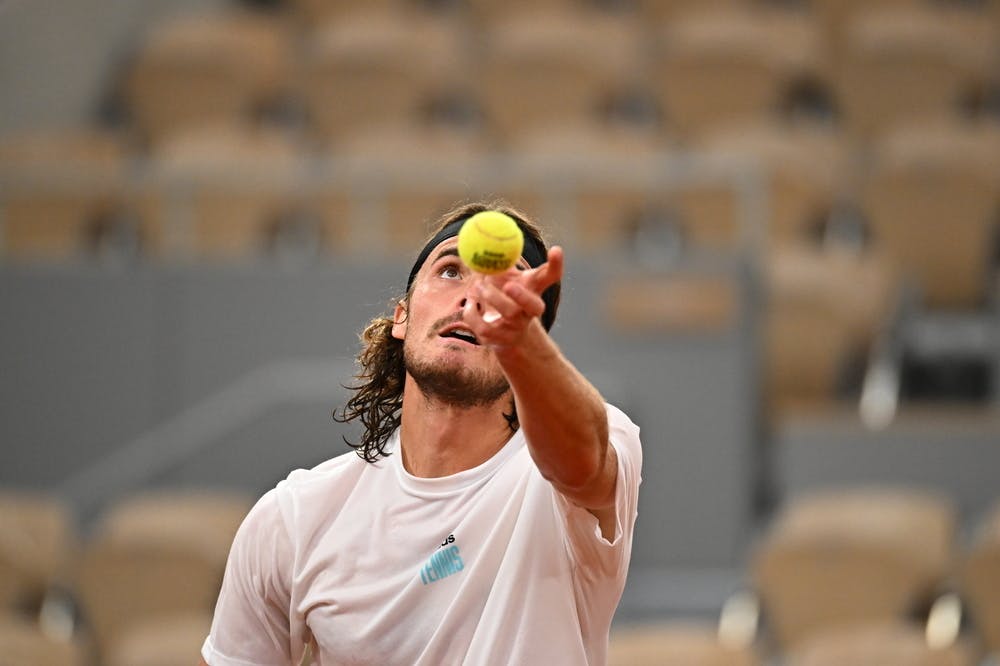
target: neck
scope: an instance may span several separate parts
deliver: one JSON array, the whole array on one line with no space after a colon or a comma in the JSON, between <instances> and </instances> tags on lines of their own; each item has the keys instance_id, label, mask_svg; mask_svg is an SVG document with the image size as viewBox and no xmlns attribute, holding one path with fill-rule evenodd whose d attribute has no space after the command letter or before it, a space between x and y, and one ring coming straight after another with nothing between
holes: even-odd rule
<instances>
[{"instance_id":1,"label":"neck","mask_svg":"<svg viewBox=\"0 0 1000 666\"><path fill-rule=\"evenodd\" d=\"M451 475L480 465L499 451L513 434L503 414L510 408L510 393L496 402L486 406L457 407L441 403L424 395L408 375L404 391L400 437L403 466L416 477L433 478Z\"/></svg>"}]
</instances>

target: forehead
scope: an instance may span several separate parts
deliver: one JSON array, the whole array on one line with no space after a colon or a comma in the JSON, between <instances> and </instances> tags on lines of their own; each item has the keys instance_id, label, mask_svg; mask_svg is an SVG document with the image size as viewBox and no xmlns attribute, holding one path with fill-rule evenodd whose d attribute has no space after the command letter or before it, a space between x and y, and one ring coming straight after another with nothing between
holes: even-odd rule
<instances>
[{"instance_id":1,"label":"forehead","mask_svg":"<svg viewBox=\"0 0 1000 666\"><path fill-rule=\"evenodd\" d=\"M427 253L426 257L414 275L414 283L416 283L429 269L437 260L445 256L458 256L457 243L457 237L451 237L442 241Z\"/></svg>"},{"instance_id":2,"label":"forehead","mask_svg":"<svg viewBox=\"0 0 1000 666\"><path fill-rule=\"evenodd\" d=\"M457 237L451 237L441 242L432 249L420 270L422 270L431 265L440 258L446 256L458 256L458 241Z\"/></svg>"}]
</instances>

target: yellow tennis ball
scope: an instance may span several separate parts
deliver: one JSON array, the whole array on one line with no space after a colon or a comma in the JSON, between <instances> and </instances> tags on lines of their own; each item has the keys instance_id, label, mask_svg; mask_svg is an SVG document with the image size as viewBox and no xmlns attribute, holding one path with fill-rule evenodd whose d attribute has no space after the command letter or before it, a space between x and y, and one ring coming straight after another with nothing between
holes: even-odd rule
<instances>
[{"instance_id":1,"label":"yellow tennis ball","mask_svg":"<svg viewBox=\"0 0 1000 666\"><path fill-rule=\"evenodd\" d=\"M458 250L460 258L469 268L480 273L491 274L501 273L515 265L521 255L524 242L523 232L514 220L502 212L489 210L475 214L464 223L458 234Z\"/></svg>"}]
</instances>

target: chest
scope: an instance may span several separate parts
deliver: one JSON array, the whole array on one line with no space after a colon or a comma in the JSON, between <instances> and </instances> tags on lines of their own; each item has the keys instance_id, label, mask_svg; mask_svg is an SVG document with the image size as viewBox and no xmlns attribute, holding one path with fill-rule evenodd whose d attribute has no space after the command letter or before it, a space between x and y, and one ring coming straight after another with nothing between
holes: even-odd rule
<instances>
[{"instance_id":1,"label":"chest","mask_svg":"<svg viewBox=\"0 0 1000 666\"><path fill-rule=\"evenodd\" d=\"M564 567L560 559L551 556L559 547L551 512L527 479L495 479L495 483L440 497L415 497L389 484L373 493L349 498L335 520L312 538L296 573L294 604L324 653L337 656L337 663L370 663L381 654L411 655L413 664L429 645L449 646L458 633L475 630L487 601L508 587L522 585L524 581L553 575L552 569Z\"/></svg>"}]
</instances>

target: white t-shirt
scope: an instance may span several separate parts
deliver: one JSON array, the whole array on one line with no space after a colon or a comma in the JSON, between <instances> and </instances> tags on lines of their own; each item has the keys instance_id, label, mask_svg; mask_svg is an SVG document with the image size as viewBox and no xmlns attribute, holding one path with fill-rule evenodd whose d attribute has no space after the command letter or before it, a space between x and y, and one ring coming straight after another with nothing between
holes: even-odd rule
<instances>
[{"instance_id":1,"label":"white t-shirt","mask_svg":"<svg viewBox=\"0 0 1000 666\"><path fill-rule=\"evenodd\" d=\"M210 666L268 666L300 663L313 635L314 664L331 665L560 665L605 664L610 624L622 592L629 562L641 467L639 429L617 408L607 405L610 439L618 458L615 538L606 541L593 514L570 503L541 476L530 456L522 431L515 434L498 453L478 467L443 478L416 478L405 471L398 454L367 464L351 451L308 470L297 470L261 498L239 529L231 551L210 634L201 651ZM398 450L398 430L390 445Z\"/></svg>"}]
</instances>

